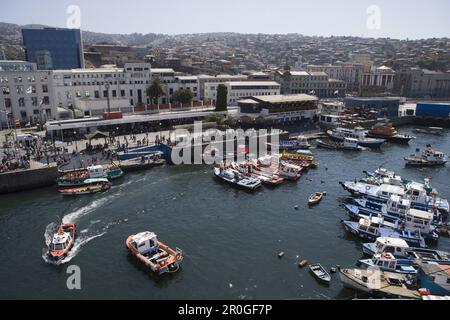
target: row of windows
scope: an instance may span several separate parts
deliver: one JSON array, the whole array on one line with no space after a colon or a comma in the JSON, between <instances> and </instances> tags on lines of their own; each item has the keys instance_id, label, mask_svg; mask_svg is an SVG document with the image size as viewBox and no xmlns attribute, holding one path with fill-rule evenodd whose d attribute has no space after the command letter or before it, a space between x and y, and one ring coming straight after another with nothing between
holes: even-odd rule
<instances>
[{"instance_id":1,"label":"row of windows","mask_svg":"<svg viewBox=\"0 0 450 320\"><path fill-rule=\"evenodd\" d=\"M23 83L25 79L26 80L31 83L32 83L36 82L36 78L35 76L31 76L27 77L17 76L19 77L14 77L13 80L14 83ZM8 77L4 76L0 76L0 84L9 83L9 81ZM47 82L48 80L48 76L44 75L41 75L40 77L40 81L43 82Z\"/></svg>"},{"instance_id":2,"label":"row of windows","mask_svg":"<svg viewBox=\"0 0 450 320\"><path fill-rule=\"evenodd\" d=\"M26 88L22 85L17 85L15 89L16 93L19 94L34 94L37 92L36 85L32 85ZM11 92L11 90L9 86L3 86L2 85L1 90L4 95L9 95ZM47 86L46 84L41 86L41 89L43 93L48 93L48 84Z\"/></svg>"},{"instance_id":3,"label":"row of windows","mask_svg":"<svg viewBox=\"0 0 450 320\"><path fill-rule=\"evenodd\" d=\"M37 97L31 97L31 105L33 106L46 105L50 105L50 100L48 96L44 96L40 102ZM22 97L17 100L18 102L19 107L26 107L26 101L28 100ZM4 99L5 103L5 107L7 108L11 108L12 104L12 103L10 98L6 98Z\"/></svg>"}]
</instances>

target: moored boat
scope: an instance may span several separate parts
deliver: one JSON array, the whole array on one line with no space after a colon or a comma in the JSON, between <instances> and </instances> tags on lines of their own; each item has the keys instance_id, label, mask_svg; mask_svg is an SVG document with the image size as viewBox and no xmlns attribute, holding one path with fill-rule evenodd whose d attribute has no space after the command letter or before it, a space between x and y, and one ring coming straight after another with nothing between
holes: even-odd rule
<instances>
[{"instance_id":1,"label":"moored boat","mask_svg":"<svg viewBox=\"0 0 450 320\"><path fill-rule=\"evenodd\" d=\"M387 141L383 139L371 138L366 137L366 132L362 127L357 127L353 129L342 128L338 128L331 130L327 131L327 134L333 139L340 141L344 141L345 138L350 138L357 139L358 145L371 148L378 149Z\"/></svg>"},{"instance_id":2,"label":"moored boat","mask_svg":"<svg viewBox=\"0 0 450 320\"><path fill-rule=\"evenodd\" d=\"M431 145L428 145L426 149L421 152L420 149L416 149L416 153L410 155L404 158L407 166L440 166L445 165L448 161L447 156L443 152L437 151L432 149Z\"/></svg>"},{"instance_id":3,"label":"moored boat","mask_svg":"<svg viewBox=\"0 0 450 320\"><path fill-rule=\"evenodd\" d=\"M316 192L309 197L308 201L308 205L311 206L317 205L323 198L323 196L326 194L323 192Z\"/></svg>"},{"instance_id":4,"label":"moored boat","mask_svg":"<svg viewBox=\"0 0 450 320\"><path fill-rule=\"evenodd\" d=\"M67 256L67 255L73 247L75 241L76 233L76 224L61 224L56 232L53 236L50 245L49 243L48 255L52 260L57 261L62 259Z\"/></svg>"},{"instance_id":5,"label":"moored boat","mask_svg":"<svg viewBox=\"0 0 450 320\"><path fill-rule=\"evenodd\" d=\"M393 127L392 123L377 123L367 132L366 136L372 138L379 138L384 139L390 142L395 143L407 144L411 140L416 138L414 136L406 135L399 134L395 128Z\"/></svg>"},{"instance_id":6,"label":"moored boat","mask_svg":"<svg viewBox=\"0 0 450 320\"><path fill-rule=\"evenodd\" d=\"M179 268L183 259L183 255L181 250L177 248L176 249L172 249L158 240L156 234L149 231L145 231L128 237L125 242L126 246L135 257L142 263L152 271L159 275L169 272L176 272Z\"/></svg>"},{"instance_id":7,"label":"moored boat","mask_svg":"<svg viewBox=\"0 0 450 320\"><path fill-rule=\"evenodd\" d=\"M87 179L83 182L83 186L79 187L71 188L62 188L57 191L66 196L71 196L91 194L107 191L111 188L111 184L108 179L104 178L98 178L96 179Z\"/></svg>"},{"instance_id":8,"label":"moored boat","mask_svg":"<svg viewBox=\"0 0 450 320\"><path fill-rule=\"evenodd\" d=\"M362 246L363 251L364 255L371 257L377 254L381 254L385 252L389 252L394 253L396 257L408 259L418 261L424 261L450 263L450 253L448 252L433 249L410 247L406 241L402 239L398 238L382 237L378 237L375 242L365 243Z\"/></svg>"},{"instance_id":9,"label":"moored boat","mask_svg":"<svg viewBox=\"0 0 450 320\"><path fill-rule=\"evenodd\" d=\"M399 259L395 257L391 252L385 252L380 254L375 254L372 258L368 259L362 259L358 261L360 265L365 268L376 267L383 271L406 274L417 274L417 264L415 261L408 259Z\"/></svg>"},{"instance_id":10,"label":"moored boat","mask_svg":"<svg viewBox=\"0 0 450 320\"><path fill-rule=\"evenodd\" d=\"M230 168L216 167L214 170L214 175L219 179L226 182L231 185L237 187L247 190L256 190L262 186L261 180L249 177L246 177L242 174L236 170Z\"/></svg>"},{"instance_id":11,"label":"moored boat","mask_svg":"<svg viewBox=\"0 0 450 320\"><path fill-rule=\"evenodd\" d=\"M390 272L370 269L350 268L339 268L338 270L341 282L344 287L355 290L367 293L374 297L381 297L407 299L420 299L421 296L417 289L417 284L414 275L410 275Z\"/></svg>"},{"instance_id":12,"label":"moored boat","mask_svg":"<svg viewBox=\"0 0 450 320\"><path fill-rule=\"evenodd\" d=\"M326 284L329 284L331 281L331 277L329 273L319 264L317 263L318 264L313 264L309 265L309 269L314 276L320 281Z\"/></svg>"},{"instance_id":13,"label":"moored boat","mask_svg":"<svg viewBox=\"0 0 450 320\"><path fill-rule=\"evenodd\" d=\"M358 145L358 140L353 138L346 138L342 141L338 141L330 139L317 139L316 142L318 147L321 147L326 149L339 150L358 151L362 151L366 149Z\"/></svg>"},{"instance_id":14,"label":"moored boat","mask_svg":"<svg viewBox=\"0 0 450 320\"><path fill-rule=\"evenodd\" d=\"M416 247L426 247L425 241L423 237L418 233L414 233L408 230L397 230L390 228L382 227L383 223L383 217L372 217L369 219L361 219L357 222L353 221L347 221L343 220L341 221L346 231L353 234L358 237L363 239L367 239L374 242L377 238L382 237L400 238L406 241L410 245Z\"/></svg>"}]
</instances>

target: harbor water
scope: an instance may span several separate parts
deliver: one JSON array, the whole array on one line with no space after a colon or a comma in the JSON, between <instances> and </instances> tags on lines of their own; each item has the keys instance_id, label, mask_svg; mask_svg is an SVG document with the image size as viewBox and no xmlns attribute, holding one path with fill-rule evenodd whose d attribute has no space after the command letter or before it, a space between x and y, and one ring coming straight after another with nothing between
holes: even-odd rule
<instances>
[{"instance_id":1,"label":"harbor water","mask_svg":"<svg viewBox=\"0 0 450 320\"><path fill-rule=\"evenodd\" d=\"M307 172L298 183L287 182L276 188L265 187L254 193L237 190L214 179L211 166L167 166L127 175L120 180L106 193L74 198L63 198L54 187L0 196L0 299L264 299L346 299L354 297L354 292L343 288L337 274L332 274L332 281L329 287L321 285L307 270L298 267L298 262L306 258L311 263L320 263L328 269L336 265L352 266L362 257L361 242L346 234L340 222L347 217L339 202L348 195L338 182L363 177L363 170L371 171L382 165L396 172L403 177L420 181L426 177L432 177L432 184L444 198L450 198L450 166L423 169L405 168L403 157L430 143L437 150L450 153L450 132L441 137L411 132L413 128L407 127L399 131L418 136L407 146L387 144L379 151L345 152L317 149L312 150L319 163L318 169ZM126 236L147 230L157 232L160 241L183 250L185 259L179 272L158 277L150 273L128 254L125 245ZM54 226L62 220L77 224L78 237L74 250L60 265L49 263L45 256L46 244ZM67 269L70 265L79 266L81 271L81 290L68 290L66 283L68 278ZM326 191L327 195L319 205L310 209L307 204L309 195L317 191ZM450 251L450 239L441 237L437 248ZM281 259L277 256L281 250L286 254Z\"/></svg>"}]
</instances>

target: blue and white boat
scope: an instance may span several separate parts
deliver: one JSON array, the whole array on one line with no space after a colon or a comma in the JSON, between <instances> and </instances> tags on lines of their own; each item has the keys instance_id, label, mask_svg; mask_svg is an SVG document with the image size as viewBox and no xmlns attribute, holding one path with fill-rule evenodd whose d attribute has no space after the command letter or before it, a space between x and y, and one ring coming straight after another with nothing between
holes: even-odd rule
<instances>
[{"instance_id":1,"label":"blue and white boat","mask_svg":"<svg viewBox=\"0 0 450 320\"><path fill-rule=\"evenodd\" d=\"M385 211L377 211L351 204L346 204L345 208L351 218L357 220L362 219L360 218L369 219L373 216L383 216L383 226L397 230L409 230L413 232L420 232L427 240L436 241L439 239L439 235L436 231L436 226L432 225L433 217L433 213L416 209L412 209L407 206L402 214L398 213L394 216ZM393 196L394 199L399 197ZM388 200L392 203L395 201Z\"/></svg>"},{"instance_id":2,"label":"blue and white boat","mask_svg":"<svg viewBox=\"0 0 450 320\"><path fill-rule=\"evenodd\" d=\"M382 204L387 202L393 194L410 200L411 202L411 208L422 210L435 210L435 209L446 212L449 212L449 204L447 200L434 196L428 196L423 184L417 183L411 183L404 187L387 184L375 185L367 183L354 181L349 181L340 183L342 187L353 195L363 197L373 202L377 202Z\"/></svg>"},{"instance_id":3,"label":"blue and white boat","mask_svg":"<svg viewBox=\"0 0 450 320\"><path fill-rule=\"evenodd\" d=\"M411 201L400 197L393 194L386 203L382 203L375 201L363 198L354 198L350 201L360 208L360 210L366 214L380 214L380 213L384 216L389 216L395 218L402 219L406 219L406 215L411 209ZM432 219L431 223L436 224L446 220L445 214L443 214L438 210L433 209L429 210L419 210L422 211L426 211L431 213Z\"/></svg>"},{"instance_id":4,"label":"blue and white boat","mask_svg":"<svg viewBox=\"0 0 450 320\"><path fill-rule=\"evenodd\" d=\"M397 273L406 274L417 274L417 270L418 266L413 260L405 259L397 259L393 254L388 252L385 252L381 254L375 254L372 258L368 259L363 259L359 260L359 264L363 267L368 268L372 267L376 267L383 271L393 272Z\"/></svg>"},{"instance_id":5,"label":"blue and white boat","mask_svg":"<svg viewBox=\"0 0 450 320\"><path fill-rule=\"evenodd\" d=\"M381 254L387 252L394 254L398 258L403 258L413 260L441 262L446 263L450 263L450 253L448 252L432 249L414 247L410 247L405 240L398 238L381 237L377 238L375 242L367 243L362 244L362 248L364 255L371 257L377 254Z\"/></svg>"},{"instance_id":6,"label":"blue and white boat","mask_svg":"<svg viewBox=\"0 0 450 320\"><path fill-rule=\"evenodd\" d=\"M360 219L359 222L349 221L342 220L341 222L344 226L345 230L363 239L367 239L374 242L377 238L381 237L400 238L406 241L409 245L417 247L426 247L425 241L418 231L416 234L408 230L400 231L395 230L391 228L382 227L383 222L383 218L377 217L371 217L371 219Z\"/></svg>"},{"instance_id":7,"label":"blue and white boat","mask_svg":"<svg viewBox=\"0 0 450 320\"><path fill-rule=\"evenodd\" d=\"M366 137L366 130L360 127L357 127L353 129L342 128L338 128L331 130L327 131L327 133L331 138L339 141L343 141L347 138L352 138L358 140L358 145L365 147L374 148L376 149L381 147L385 142L386 140L383 139L371 138Z\"/></svg>"}]
</instances>

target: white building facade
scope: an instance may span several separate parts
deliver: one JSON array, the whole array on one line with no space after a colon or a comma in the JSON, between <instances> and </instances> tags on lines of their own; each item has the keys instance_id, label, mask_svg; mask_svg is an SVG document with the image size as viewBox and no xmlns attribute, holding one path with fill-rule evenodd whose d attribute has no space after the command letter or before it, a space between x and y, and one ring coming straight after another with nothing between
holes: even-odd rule
<instances>
[{"instance_id":1,"label":"white building facade","mask_svg":"<svg viewBox=\"0 0 450 320\"><path fill-rule=\"evenodd\" d=\"M280 95L281 87L279 83L272 81L233 81L231 82L227 82L221 84L226 86L228 94L227 99L228 105L232 106L236 106L241 98L242 99L254 96L271 96ZM205 98L211 101L215 105L217 98L217 88L221 83L205 83Z\"/></svg>"},{"instance_id":2,"label":"white building facade","mask_svg":"<svg viewBox=\"0 0 450 320\"><path fill-rule=\"evenodd\" d=\"M4 127L8 125L12 127L17 119L22 124L30 123L34 124L58 118L57 108L53 100L54 94L52 83L51 71L38 71L36 64L20 61L0 61L0 121Z\"/></svg>"}]
</instances>

